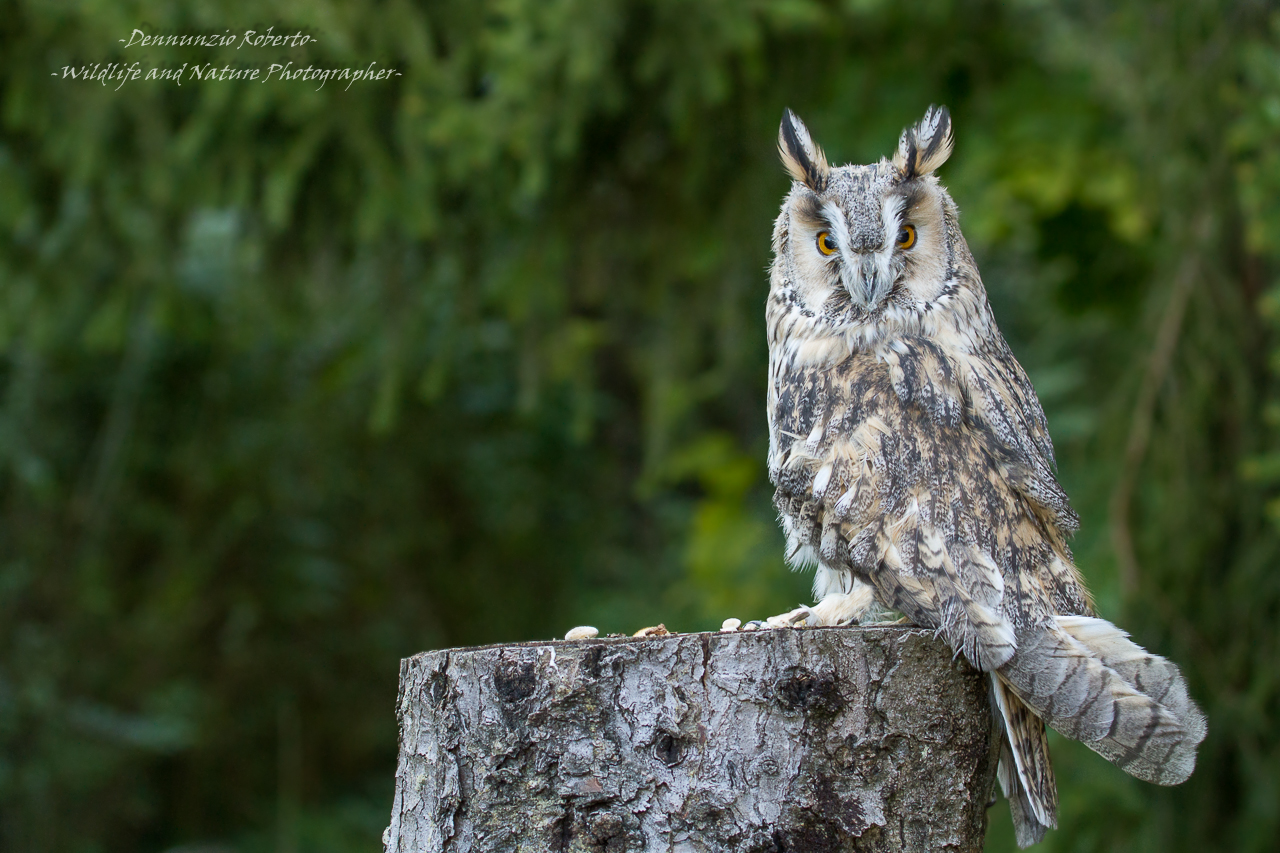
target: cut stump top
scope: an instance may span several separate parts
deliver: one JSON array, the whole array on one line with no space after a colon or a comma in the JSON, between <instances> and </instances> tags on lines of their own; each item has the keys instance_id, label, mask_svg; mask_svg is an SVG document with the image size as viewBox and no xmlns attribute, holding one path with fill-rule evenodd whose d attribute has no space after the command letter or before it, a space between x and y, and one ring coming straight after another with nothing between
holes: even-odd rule
<instances>
[{"instance_id":1,"label":"cut stump top","mask_svg":"<svg viewBox=\"0 0 1280 853\"><path fill-rule=\"evenodd\" d=\"M393 814L383 841L389 853L522 851L706 851L752 853L852 851L981 850L997 755L985 678L926 630L897 627L860 627L679 634L660 637L537 642L427 652L402 661L398 709L401 737Z\"/></svg>"}]
</instances>

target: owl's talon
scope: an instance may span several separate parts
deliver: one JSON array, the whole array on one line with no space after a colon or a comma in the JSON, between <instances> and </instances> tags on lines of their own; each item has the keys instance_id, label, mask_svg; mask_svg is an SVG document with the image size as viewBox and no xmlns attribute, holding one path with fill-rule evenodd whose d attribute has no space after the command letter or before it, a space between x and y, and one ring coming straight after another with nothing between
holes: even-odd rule
<instances>
[{"instance_id":1,"label":"owl's talon","mask_svg":"<svg viewBox=\"0 0 1280 853\"><path fill-rule=\"evenodd\" d=\"M802 605L791 611L774 616L766 620L768 627L775 628L798 627L820 624L816 613L810 606Z\"/></svg>"}]
</instances>

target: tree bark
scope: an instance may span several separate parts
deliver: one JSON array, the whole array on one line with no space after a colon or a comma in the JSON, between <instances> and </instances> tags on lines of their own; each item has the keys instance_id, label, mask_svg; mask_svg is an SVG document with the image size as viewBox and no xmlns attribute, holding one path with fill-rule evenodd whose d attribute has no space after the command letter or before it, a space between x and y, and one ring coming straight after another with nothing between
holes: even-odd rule
<instances>
[{"instance_id":1,"label":"tree bark","mask_svg":"<svg viewBox=\"0 0 1280 853\"><path fill-rule=\"evenodd\" d=\"M399 700L400 748L393 813L383 840L387 853L701 851L756 853L855 851L981 850L998 751L986 680L926 630L895 627L796 629L520 644L427 652L402 661Z\"/></svg>"}]
</instances>

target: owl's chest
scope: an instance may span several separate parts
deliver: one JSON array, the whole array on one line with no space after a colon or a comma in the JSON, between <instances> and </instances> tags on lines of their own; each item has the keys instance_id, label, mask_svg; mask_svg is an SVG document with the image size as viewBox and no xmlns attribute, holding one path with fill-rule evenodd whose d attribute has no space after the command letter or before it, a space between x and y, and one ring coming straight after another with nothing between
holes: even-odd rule
<instances>
[{"instance_id":1,"label":"owl's chest","mask_svg":"<svg viewBox=\"0 0 1280 853\"><path fill-rule=\"evenodd\" d=\"M885 438L910 442L910 430L901 430L904 418L901 401L894 392L887 367L870 354L859 353L829 368L780 369L772 379L770 398L770 438L769 471L771 481L791 495L813 494L815 482L822 492L824 470L851 469L872 458L883 456Z\"/></svg>"},{"instance_id":2,"label":"owl's chest","mask_svg":"<svg viewBox=\"0 0 1280 853\"><path fill-rule=\"evenodd\" d=\"M874 539L881 528L903 533L924 518L950 513L968 456L963 427L948 427L934 423L925 409L895 391L891 367L870 354L856 355L828 370L810 369L779 373L771 409L770 479L776 487L774 499L788 542L788 552L802 562L817 560L831 568L848 569L875 564L875 555L857 557L856 545L869 534Z\"/></svg>"}]
</instances>

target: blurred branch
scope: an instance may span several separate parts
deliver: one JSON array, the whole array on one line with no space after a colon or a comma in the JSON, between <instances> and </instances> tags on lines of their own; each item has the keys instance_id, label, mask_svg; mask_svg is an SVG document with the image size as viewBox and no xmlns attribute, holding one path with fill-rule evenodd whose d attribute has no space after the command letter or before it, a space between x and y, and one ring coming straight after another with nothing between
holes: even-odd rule
<instances>
[{"instance_id":1,"label":"blurred branch","mask_svg":"<svg viewBox=\"0 0 1280 853\"><path fill-rule=\"evenodd\" d=\"M110 496L119 480L119 459L133 427L134 418L152 353L155 336L152 304L150 300L139 309L114 386L105 424L99 437L89 468L77 491L76 501L85 533L84 544L86 551L94 549L105 520Z\"/></svg>"},{"instance_id":2,"label":"blurred branch","mask_svg":"<svg viewBox=\"0 0 1280 853\"><path fill-rule=\"evenodd\" d=\"M1201 213L1192 226L1192 246L1184 256L1176 274L1164 309L1131 417L1122 469L1112 494L1109 510L1111 539L1117 555L1122 593L1127 600L1139 589L1142 572L1133 543L1130 519L1134 488L1150 439L1158 392L1165 382L1177 348L1187 306L1201 267L1201 248L1211 230L1211 220L1208 213Z\"/></svg>"}]
</instances>

